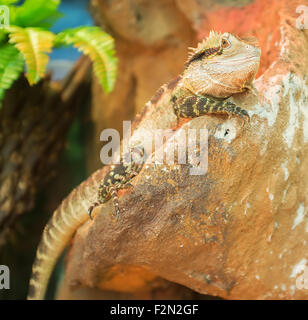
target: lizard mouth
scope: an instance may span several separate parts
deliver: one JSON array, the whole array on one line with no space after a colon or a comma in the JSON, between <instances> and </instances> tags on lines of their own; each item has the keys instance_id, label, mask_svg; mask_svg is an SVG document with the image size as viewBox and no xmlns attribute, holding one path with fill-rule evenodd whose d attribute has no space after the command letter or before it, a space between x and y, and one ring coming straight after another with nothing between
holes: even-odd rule
<instances>
[{"instance_id":1,"label":"lizard mouth","mask_svg":"<svg viewBox=\"0 0 308 320\"><path fill-rule=\"evenodd\" d=\"M253 61L260 58L258 57L260 56L253 55L255 56L250 56L245 58L235 59L231 59L219 62L217 60L216 64L226 65L227 64L232 64L237 63L237 64Z\"/></svg>"}]
</instances>

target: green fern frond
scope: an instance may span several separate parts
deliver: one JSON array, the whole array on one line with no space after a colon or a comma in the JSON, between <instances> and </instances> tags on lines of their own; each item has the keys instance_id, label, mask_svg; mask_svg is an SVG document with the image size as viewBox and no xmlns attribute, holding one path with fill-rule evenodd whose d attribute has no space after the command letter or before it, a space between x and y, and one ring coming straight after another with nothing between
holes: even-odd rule
<instances>
[{"instance_id":1,"label":"green fern frond","mask_svg":"<svg viewBox=\"0 0 308 320\"><path fill-rule=\"evenodd\" d=\"M58 34L55 40L55 45L69 45L73 44L78 50L89 56L93 63L94 71L103 89L107 94L113 90L115 84L117 69L117 58L115 57L114 42L113 38L98 27L79 27L72 29L68 29Z\"/></svg>"},{"instance_id":2,"label":"green fern frond","mask_svg":"<svg viewBox=\"0 0 308 320\"><path fill-rule=\"evenodd\" d=\"M21 6L16 8L16 16L14 20L14 25L17 25L21 27L31 27L50 28L53 24L58 18L62 17L62 14L57 10L61 0L26 0Z\"/></svg>"},{"instance_id":3,"label":"green fern frond","mask_svg":"<svg viewBox=\"0 0 308 320\"><path fill-rule=\"evenodd\" d=\"M45 75L47 63L48 63L49 57L46 53L49 53L51 50L53 45L54 35L53 33L36 28L21 28L14 26L6 28L9 30L9 42L15 45L15 46L23 55L25 59L27 68L27 72L26 76L31 86L36 83Z\"/></svg>"},{"instance_id":4,"label":"green fern frond","mask_svg":"<svg viewBox=\"0 0 308 320\"><path fill-rule=\"evenodd\" d=\"M16 3L20 0L0 0L0 5L7 5L8 6Z\"/></svg>"},{"instance_id":5,"label":"green fern frond","mask_svg":"<svg viewBox=\"0 0 308 320\"><path fill-rule=\"evenodd\" d=\"M8 37L7 38L7 33L2 29L0 29L0 45L7 43Z\"/></svg>"},{"instance_id":6,"label":"green fern frond","mask_svg":"<svg viewBox=\"0 0 308 320\"><path fill-rule=\"evenodd\" d=\"M13 46L9 44L7 44L0 47L0 105L1 107L1 102L4 96L5 90L10 88L14 81L17 79L24 68L24 60L21 53Z\"/></svg>"}]
</instances>

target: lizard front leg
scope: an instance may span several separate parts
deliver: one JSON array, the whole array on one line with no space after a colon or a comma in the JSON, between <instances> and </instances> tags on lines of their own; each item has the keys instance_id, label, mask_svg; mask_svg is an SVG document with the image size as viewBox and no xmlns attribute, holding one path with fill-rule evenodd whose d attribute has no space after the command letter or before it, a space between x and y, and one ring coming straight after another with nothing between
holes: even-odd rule
<instances>
[{"instance_id":1,"label":"lizard front leg","mask_svg":"<svg viewBox=\"0 0 308 320\"><path fill-rule=\"evenodd\" d=\"M229 101L212 98L203 96L199 96L191 94L192 95L175 96L177 95L172 96L171 100L173 104L174 111L178 118L193 118L208 114L228 114L230 117L234 114L238 116L242 119L249 121L249 116L246 110L236 106L235 104Z\"/></svg>"},{"instance_id":2,"label":"lizard front leg","mask_svg":"<svg viewBox=\"0 0 308 320\"><path fill-rule=\"evenodd\" d=\"M118 190L121 189L122 185L120 184L116 185L112 185L108 187L105 183L101 184L100 189L106 190L106 192L103 192L103 196L101 191L99 191L98 200L91 205L88 210L88 213L91 220L92 220L92 212L94 208L108 201L111 196L116 213L116 215L117 219L120 213L119 207ZM123 185L123 189L125 185Z\"/></svg>"},{"instance_id":3,"label":"lizard front leg","mask_svg":"<svg viewBox=\"0 0 308 320\"><path fill-rule=\"evenodd\" d=\"M93 219L91 215L94 208L101 204L105 203L111 198L113 202L115 209L116 213L116 217L118 217L120 213L119 206L118 196L117 191L121 189L127 188L130 184L129 182L140 172L143 166L144 160L144 148L135 148L130 151L131 161L127 162L123 161L119 164L111 166L111 168L100 185L99 188L97 201L92 204L88 209L88 213L91 219Z\"/></svg>"}]
</instances>

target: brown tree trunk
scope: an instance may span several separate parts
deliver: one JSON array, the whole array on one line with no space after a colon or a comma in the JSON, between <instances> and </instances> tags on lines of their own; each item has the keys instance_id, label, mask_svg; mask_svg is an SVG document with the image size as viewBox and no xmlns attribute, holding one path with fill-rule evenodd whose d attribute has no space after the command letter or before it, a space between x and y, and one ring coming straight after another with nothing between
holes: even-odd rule
<instances>
[{"instance_id":1,"label":"brown tree trunk","mask_svg":"<svg viewBox=\"0 0 308 320\"><path fill-rule=\"evenodd\" d=\"M48 75L38 84L32 87L29 86L27 80L23 77L16 81L11 89L6 92L4 103L0 111L0 246L5 244L7 234L19 215L23 214L33 208L36 192L54 173L59 155L65 145L67 132L73 120L77 110L85 104L89 96L90 84L89 60L82 58L75 66L72 72L60 83L53 83Z\"/></svg>"}]
</instances>

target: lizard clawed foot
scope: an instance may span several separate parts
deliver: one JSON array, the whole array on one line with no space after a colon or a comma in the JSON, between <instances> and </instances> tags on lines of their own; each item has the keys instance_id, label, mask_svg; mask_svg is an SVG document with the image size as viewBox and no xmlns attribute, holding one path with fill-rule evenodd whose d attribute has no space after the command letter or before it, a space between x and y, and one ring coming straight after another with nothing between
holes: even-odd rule
<instances>
[{"instance_id":1,"label":"lizard clawed foot","mask_svg":"<svg viewBox=\"0 0 308 320\"><path fill-rule=\"evenodd\" d=\"M238 107L236 108L241 110L238 111L238 113L236 113L242 120L242 127L244 126L246 122L249 123L250 121L250 117L246 110L242 109Z\"/></svg>"},{"instance_id":2,"label":"lizard clawed foot","mask_svg":"<svg viewBox=\"0 0 308 320\"><path fill-rule=\"evenodd\" d=\"M94 209L96 207L102 203L98 201L94 203L88 208L88 214L91 220L93 220L92 213L92 212Z\"/></svg>"},{"instance_id":3,"label":"lizard clawed foot","mask_svg":"<svg viewBox=\"0 0 308 320\"><path fill-rule=\"evenodd\" d=\"M116 211L115 216L116 220L118 221L120 214L120 212L119 207L115 206L115 213Z\"/></svg>"},{"instance_id":4,"label":"lizard clawed foot","mask_svg":"<svg viewBox=\"0 0 308 320\"><path fill-rule=\"evenodd\" d=\"M136 147L130 150L131 162L125 162L122 158L122 163L116 166L111 167L111 170L107 173L102 182L99 186L97 202L94 203L88 210L89 215L92 220L91 213L95 207L108 201L111 197L115 208L117 220L120 214L119 206L118 193L117 191L132 186L129 181L137 175L143 166L145 153L143 147ZM128 158L125 154L124 160Z\"/></svg>"},{"instance_id":5,"label":"lizard clawed foot","mask_svg":"<svg viewBox=\"0 0 308 320\"><path fill-rule=\"evenodd\" d=\"M120 188L123 189L131 188L134 186L130 183L127 183Z\"/></svg>"},{"instance_id":6,"label":"lizard clawed foot","mask_svg":"<svg viewBox=\"0 0 308 320\"><path fill-rule=\"evenodd\" d=\"M229 116L229 120L233 115L236 115L240 117L243 121L243 126L245 122L250 122L250 117L247 111L246 110L236 106L236 105L231 102L229 102L228 101L226 110Z\"/></svg>"},{"instance_id":7,"label":"lizard clawed foot","mask_svg":"<svg viewBox=\"0 0 308 320\"><path fill-rule=\"evenodd\" d=\"M240 114L239 115L243 120L248 122L249 123L250 121L250 117L248 113L245 109L241 109L242 108L236 107L240 109Z\"/></svg>"},{"instance_id":8,"label":"lizard clawed foot","mask_svg":"<svg viewBox=\"0 0 308 320\"><path fill-rule=\"evenodd\" d=\"M90 218L90 220L93 220L92 216L92 212L95 206L96 205L91 205L88 210L88 214Z\"/></svg>"}]
</instances>

